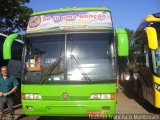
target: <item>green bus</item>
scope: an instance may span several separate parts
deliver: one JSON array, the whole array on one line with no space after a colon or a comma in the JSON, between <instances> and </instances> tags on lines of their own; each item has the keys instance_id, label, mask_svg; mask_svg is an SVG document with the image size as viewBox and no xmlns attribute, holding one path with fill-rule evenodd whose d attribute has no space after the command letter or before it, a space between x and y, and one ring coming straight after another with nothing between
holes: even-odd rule
<instances>
[{"instance_id":1,"label":"green bus","mask_svg":"<svg viewBox=\"0 0 160 120\"><path fill-rule=\"evenodd\" d=\"M22 40L18 39L13 39L14 41L13 40L11 44L11 42L6 42L9 40L5 39L8 37L9 39L11 36L9 38L7 35L0 33L0 67L4 65L8 67L9 73L13 75L20 81L21 77L22 65L22 53L24 42ZM7 52L5 51L7 50L3 48L6 48L6 44L8 48L9 46L11 50L11 56L12 54L11 58L13 59L5 60L3 58L3 53ZM5 44L5 47L2 46ZM16 70L15 68L16 66ZM13 34L12 35L13 37Z\"/></svg>"},{"instance_id":2,"label":"green bus","mask_svg":"<svg viewBox=\"0 0 160 120\"><path fill-rule=\"evenodd\" d=\"M65 9L60 9L41 12L33 13L30 18L29 21L26 34L23 52L23 65L21 89L23 110L25 114L30 115L53 116L86 116L93 117L98 115L103 116L113 115L116 114L116 95L117 87L116 83L117 69L117 55L122 56L128 56L128 39L126 31L121 28L117 28L114 32L110 10L106 8L63 8ZM5 59L10 59L10 55L6 53ZM118 40L117 43L114 38L116 36Z\"/></svg>"}]
</instances>

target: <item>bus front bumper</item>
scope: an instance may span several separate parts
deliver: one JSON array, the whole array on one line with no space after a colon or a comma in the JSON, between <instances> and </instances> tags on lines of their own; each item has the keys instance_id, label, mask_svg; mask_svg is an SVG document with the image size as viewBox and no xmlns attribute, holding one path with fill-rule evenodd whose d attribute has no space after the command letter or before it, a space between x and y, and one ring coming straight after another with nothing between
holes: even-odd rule
<instances>
[{"instance_id":1,"label":"bus front bumper","mask_svg":"<svg viewBox=\"0 0 160 120\"><path fill-rule=\"evenodd\" d=\"M102 100L78 101L50 101L32 100L23 100L22 102L24 113L27 115L32 115L49 116L90 116L95 114L107 116L108 115L115 115L116 113L116 100Z\"/></svg>"}]
</instances>

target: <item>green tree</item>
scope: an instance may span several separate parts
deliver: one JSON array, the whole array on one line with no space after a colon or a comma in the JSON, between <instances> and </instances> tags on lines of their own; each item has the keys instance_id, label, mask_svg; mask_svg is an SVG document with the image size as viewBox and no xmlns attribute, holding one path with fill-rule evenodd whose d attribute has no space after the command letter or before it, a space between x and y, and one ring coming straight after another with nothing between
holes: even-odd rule
<instances>
[{"instance_id":1,"label":"green tree","mask_svg":"<svg viewBox=\"0 0 160 120\"><path fill-rule=\"evenodd\" d=\"M24 32L26 29L28 21L30 15L33 11L32 9L24 5L30 2L30 0L0 0L0 33L9 34L13 33L14 32Z\"/></svg>"},{"instance_id":2,"label":"green tree","mask_svg":"<svg viewBox=\"0 0 160 120\"><path fill-rule=\"evenodd\" d=\"M126 31L128 35L128 39L130 42L132 35L133 37L134 31L135 30L131 30L127 28L125 28Z\"/></svg>"}]
</instances>

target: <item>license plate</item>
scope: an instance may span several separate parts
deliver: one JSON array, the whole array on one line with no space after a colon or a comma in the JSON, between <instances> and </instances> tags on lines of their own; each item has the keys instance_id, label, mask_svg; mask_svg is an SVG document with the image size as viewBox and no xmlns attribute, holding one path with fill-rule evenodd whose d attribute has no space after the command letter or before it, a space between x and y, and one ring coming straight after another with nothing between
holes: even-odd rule
<instances>
[{"instance_id":1,"label":"license plate","mask_svg":"<svg viewBox=\"0 0 160 120\"><path fill-rule=\"evenodd\" d=\"M88 115L89 119L105 119L106 115L105 117L105 113L101 112L88 112Z\"/></svg>"}]
</instances>

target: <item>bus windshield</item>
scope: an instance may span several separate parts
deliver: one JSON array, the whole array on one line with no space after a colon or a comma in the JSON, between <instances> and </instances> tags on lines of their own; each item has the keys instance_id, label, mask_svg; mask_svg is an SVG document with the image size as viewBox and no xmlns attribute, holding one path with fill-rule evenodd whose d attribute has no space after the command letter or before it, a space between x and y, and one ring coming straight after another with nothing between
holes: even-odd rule
<instances>
[{"instance_id":1,"label":"bus windshield","mask_svg":"<svg viewBox=\"0 0 160 120\"><path fill-rule=\"evenodd\" d=\"M66 82L107 82L113 80L113 75L115 71L115 60L114 56L115 54L113 48L113 32L103 33L73 33L61 34L34 36L28 36L28 39L26 41L26 54L25 58L26 66L23 83L41 83L49 84L57 82L63 83Z\"/></svg>"}]
</instances>

